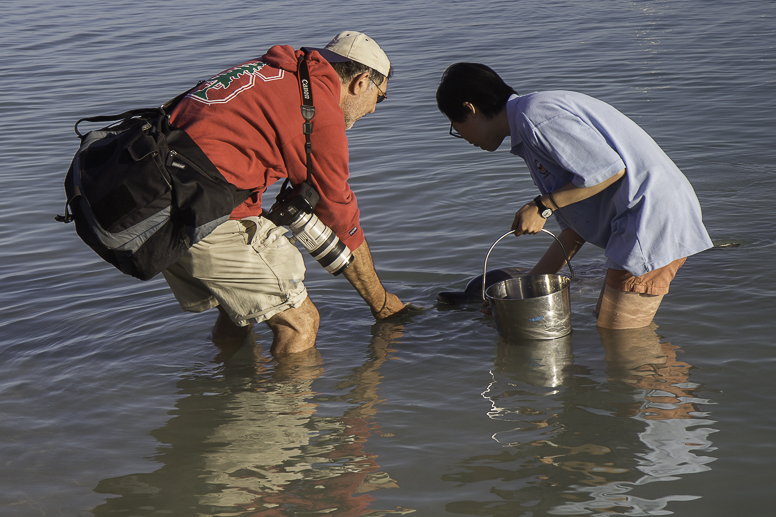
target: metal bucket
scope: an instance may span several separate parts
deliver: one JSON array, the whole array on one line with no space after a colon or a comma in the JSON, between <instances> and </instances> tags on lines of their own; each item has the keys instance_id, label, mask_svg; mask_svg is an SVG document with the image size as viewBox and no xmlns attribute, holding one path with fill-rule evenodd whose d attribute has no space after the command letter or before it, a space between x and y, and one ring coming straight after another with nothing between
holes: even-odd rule
<instances>
[{"instance_id":1,"label":"metal bucket","mask_svg":"<svg viewBox=\"0 0 776 517\"><path fill-rule=\"evenodd\" d=\"M492 245L485 258L483 269L483 300L487 301L492 311L498 333L509 341L556 339L567 335L572 331L571 322L570 299L569 287L573 272L566 250L552 232L542 228L542 232L549 234L558 242L564 254L571 277L555 274L527 275L502 281L485 288L488 258L495 245L514 231L507 232Z\"/></svg>"}]
</instances>

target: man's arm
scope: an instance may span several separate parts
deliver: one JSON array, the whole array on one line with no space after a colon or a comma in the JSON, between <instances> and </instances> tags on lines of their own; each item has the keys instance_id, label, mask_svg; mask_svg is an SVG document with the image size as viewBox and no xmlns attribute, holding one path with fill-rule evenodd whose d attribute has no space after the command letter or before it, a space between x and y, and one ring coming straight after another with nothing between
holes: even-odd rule
<instances>
[{"instance_id":1,"label":"man's arm","mask_svg":"<svg viewBox=\"0 0 776 517\"><path fill-rule=\"evenodd\" d=\"M565 250L569 260L575 255L585 242L585 240L569 227L561 232L558 238L564 248L562 250L558 242L554 241L534 267L529 274L554 274L560 271L566 263L566 256L563 251Z\"/></svg>"},{"instance_id":2,"label":"man's arm","mask_svg":"<svg viewBox=\"0 0 776 517\"><path fill-rule=\"evenodd\" d=\"M343 272L343 274L369 306L373 316L378 320L394 317L407 312L408 310L397 296L385 290L375 270L370 250L365 239L362 244L353 252L354 260Z\"/></svg>"},{"instance_id":3,"label":"man's arm","mask_svg":"<svg viewBox=\"0 0 776 517\"><path fill-rule=\"evenodd\" d=\"M588 187L580 187L570 183L552 193L552 198L548 195L544 195L540 198L542 203L554 210L569 205L596 195L625 176L627 170L623 169L616 174L599 184ZM543 228L546 221L539 213L538 208L534 202L529 202L516 213L511 229L515 231L516 236L527 234L536 234Z\"/></svg>"}]
</instances>

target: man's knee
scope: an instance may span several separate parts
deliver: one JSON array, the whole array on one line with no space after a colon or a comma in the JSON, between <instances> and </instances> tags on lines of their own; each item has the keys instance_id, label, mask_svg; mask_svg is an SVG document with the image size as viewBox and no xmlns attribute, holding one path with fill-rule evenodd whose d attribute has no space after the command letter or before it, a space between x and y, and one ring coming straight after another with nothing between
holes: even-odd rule
<instances>
[{"instance_id":1,"label":"man's knee","mask_svg":"<svg viewBox=\"0 0 776 517\"><path fill-rule=\"evenodd\" d=\"M320 318L318 311L310 299L306 298L299 307L289 309L270 318L266 322L274 334L272 349L272 354L283 354L300 352L313 347L316 339Z\"/></svg>"},{"instance_id":2,"label":"man's knee","mask_svg":"<svg viewBox=\"0 0 776 517\"><path fill-rule=\"evenodd\" d=\"M300 320L300 326L303 330L301 331L314 343L320 323L320 314L308 296L298 308L294 309L295 313L294 316Z\"/></svg>"}]
</instances>

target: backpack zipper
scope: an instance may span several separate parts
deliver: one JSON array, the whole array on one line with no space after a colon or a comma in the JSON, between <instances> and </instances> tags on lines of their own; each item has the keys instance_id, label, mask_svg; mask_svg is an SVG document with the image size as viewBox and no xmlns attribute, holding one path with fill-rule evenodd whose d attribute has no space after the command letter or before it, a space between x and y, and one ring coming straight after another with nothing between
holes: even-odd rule
<instances>
[{"instance_id":1,"label":"backpack zipper","mask_svg":"<svg viewBox=\"0 0 776 517\"><path fill-rule=\"evenodd\" d=\"M168 167L172 167L180 170L185 169L186 166L190 166L198 172L208 177L211 176L195 163L189 159L175 151L176 150L171 149L168 154L167 162L166 163ZM181 160L183 163L178 162L174 161L177 159Z\"/></svg>"}]
</instances>

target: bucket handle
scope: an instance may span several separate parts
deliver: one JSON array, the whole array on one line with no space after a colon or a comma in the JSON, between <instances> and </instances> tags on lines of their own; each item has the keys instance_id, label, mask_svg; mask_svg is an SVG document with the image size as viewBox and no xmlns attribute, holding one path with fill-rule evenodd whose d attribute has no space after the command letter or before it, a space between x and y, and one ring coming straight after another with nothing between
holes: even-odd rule
<instances>
[{"instance_id":1,"label":"bucket handle","mask_svg":"<svg viewBox=\"0 0 776 517\"><path fill-rule=\"evenodd\" d=\"M485 258L483 266L482 289L482 295L483 301L487 301L485 294L486 288L486 282L487 262L491 252L500 241L509 235L513 234L515 230L510 230L495 241L488 251ZM574 277L573 270L567 253L564 247L558 238L551 232L545 229L541 229L541 232L547 233L554 238L561 248L563 252L570 274L570 278Z\"/></svg>"}]
</instances>

